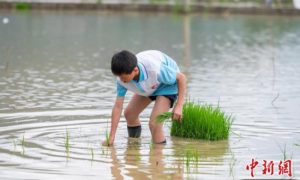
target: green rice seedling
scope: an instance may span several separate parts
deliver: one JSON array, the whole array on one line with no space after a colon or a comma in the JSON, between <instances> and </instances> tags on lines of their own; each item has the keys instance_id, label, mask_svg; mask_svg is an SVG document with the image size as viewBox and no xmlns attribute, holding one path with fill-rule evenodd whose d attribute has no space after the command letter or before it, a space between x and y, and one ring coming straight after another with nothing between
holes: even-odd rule
<instances>
[{"instance_id":1,"label":"green rice seedling","mask_svg":"<svg viewBox=\"0 0 300 180\"><path fill-rule=\"evenodd\" d=\"M109 144L109 133L107 129L106 131L106 142L108 146Z\"/></svg>"},{"instance_id":2,"label":"green rice seedling","mask_svg":"<svg viewBox=\"0 0 300 180\"><path fill-rule=\"evenodd\" d=\"M94 153L93 148L90 148L91 155L92 159L93 162L94 159Z\"/></svg>"},{"instance_id":3,"label":"green rice seedling","mask_svg":"<svg viewBox=\"0 0 300 180\"><path fill-rule=\"evenodd\" d=\"M23 147L25 146L25 140L24 133L21 141L22 148Z\"/></svg>"},{"instance_id":4,"label":"green rice seedling","mask_svg":"<svg viewBox=\"0 0 300 180\"><path fill-rule=\"evenodd\" d=\"M283 150L282 148L281 151L283 155L283 160L285 161L287 158L286 145L285 143Z\"/></svg>"},{"instance_id":5,"label":"green rice seedling","mask_svg":"<svg viewBox=\"0 0 300 180\"><path fill-rule=\"evenodd\" d=\"M107 118L106 125L106 145L109 146L109 136L110 132L108 130L108 126L109 122Z\"/></svg>"},{"instance_id":6,"label":"green rice seedling","mask_svg":"<svg viewBox=\"0 0 300 180\"><path fill-rule=\"evenodd\" d=\"M212 107L214 106L203 104L205 105L196 104L192 102L185 102L183 109L183 116L182 121L172 121L171 132L171 136L175 136L187 138L201 139L210 140L217 140L228 139L229 134L232 122L233 117L226 115L219 107ZM160 123L172 118L172 112L161 113L157 118L157 122Z\"/></svg>"},{"instance_id":7,"label":"green rice seedling","mask_svg":"<svg viewBox=\"0 0 300 180\"><path fill-rule=\"evenodd\" d=\"M289 158L288 160L288 155L286 145L285 143L283 148L282 149L280 145L278 145L282 154L283 158L283 161L290 160L292 161L293 159L293 152L291 153ZM295 172L294 165L293 167L292 172ZM292 175L295 176L295 173Z\"/></svg>"},{"instance_id":8,"label":"green rice seedling","mask_svg":"<svg viewBox=\"0 0 300 180\"><path fill-rule=\"evenodd\" d=\"M69 153L70 145L70 136L68 131L66 128L66 132L65 143L65 148L67 153Z\"/></svg>"},{"instance_id":9,"label":"green rice seedling","mask_svg":"<svg viewBox=\"0 0 300 180\"><path fill-rule=\"evenodd\" d=\"M172 118L172 112L166 112L164 113L163 113L159 115L158 116L156 120L157 123L162 123Z\"/></svg>"},{"instance_id":10,"label":"green rice seedling","mask_svg":"<svg viewBox=\"0 0 300 180\"><path fill-rule=\"evenodd\" d=\"M286 143L282 149L280 145L279 147L282 154L283 158L284 161L288 159L288 155L286 145ZM293 155L293 153L292 153L289 158L290 159L292 159Z\"/></svg>"}]
</instances>

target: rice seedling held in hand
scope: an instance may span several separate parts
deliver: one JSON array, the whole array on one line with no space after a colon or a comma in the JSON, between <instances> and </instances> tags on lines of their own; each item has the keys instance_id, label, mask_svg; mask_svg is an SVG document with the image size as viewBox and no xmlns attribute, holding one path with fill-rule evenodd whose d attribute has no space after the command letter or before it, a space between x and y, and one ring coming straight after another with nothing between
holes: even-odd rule
<instances>
[{"instance_id":1,"label":"rice seedling held in hand","mask_svg":"<svg viewBox=\"0 0 300 180\"><path fill-rule=\"evenodd\" d=\"M166 121L167 120L168 120L172 118L172 112L166 112L161 114L157 117L156 121L157 123L161 123Z\"/></svg>"},{"instance_id":2,"label":"rice seedling held in hand","mask_svg":"<svg viewBox=\"0 0 300 180\"><path fill-rule=\"evenodd\" d=\"M219 107L213 107L210 105L201 105L190 102L185 102L183 109L183 117L181 122L177 121L172 121L171 132L171 136L175 136L180 137L198 139L213 140L217 140L228 139L229 133L231 127L232 121L232 117L225 115L225 113L221 111ZM160 123L172 118L172 112L165 112L167 113L160 114L157 118L157 122Z\"/></svg>"}]
</instances>

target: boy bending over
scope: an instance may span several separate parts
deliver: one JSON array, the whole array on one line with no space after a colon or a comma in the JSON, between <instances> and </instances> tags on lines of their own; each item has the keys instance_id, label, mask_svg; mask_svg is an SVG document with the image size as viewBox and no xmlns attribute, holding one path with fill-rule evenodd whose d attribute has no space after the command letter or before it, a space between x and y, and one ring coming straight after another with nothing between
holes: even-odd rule
<instances>
[{"instance_id":1,"label":"boy bending over","mask_svg":"<svg viewBox=\"0 0 300 180\"><path fill-rule=\"evenodd\" d=\"M141 134L141 124L139 119L139 115L152 101L156 101L150 116L149 125L152 137L152 141L155 143L166 143L166 141L163 130L163 123L156 122L156 117L162 113L167 112L174 106L173 111L173 120L181 120L186 86L186 80L185 75L181 73L175 61L167 55L157 50L149 50L141 52L136 55L128 51L124 50L113 55L111 62L111 68L112 72L117 78L117 96L112 110L110 135L108 141L104 141L102 145L112 145L114 141L119 120L122 113L124 98L127 90L134 92L133 96L125 110L124 115L127 122L128 137L139 138ZM176 105L174 104L177 99Z\"/></svg>"}]
</instances>

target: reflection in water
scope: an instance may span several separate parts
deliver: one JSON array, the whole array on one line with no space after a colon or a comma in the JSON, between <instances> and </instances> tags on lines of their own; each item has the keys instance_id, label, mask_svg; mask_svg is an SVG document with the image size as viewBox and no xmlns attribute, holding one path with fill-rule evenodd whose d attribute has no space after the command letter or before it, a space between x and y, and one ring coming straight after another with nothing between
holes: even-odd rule
<instances>
[{"instance_id":1,"label":"reflection in water","mask_svg":"<svg viewBox=\"0 0 300 180\"><path fill-rule=\"evenodd\" d=\"M121 156L123 159L118 158L116 149L114 147L110 147L112 162L111 172L113 176L117 179L123 179L122 173L134 179L183 179L183 173L180 167L180 164L172 164L172 166L179 168L170 169L166 168L165 161L166 157L164 156L163 151L166 145L156 144L150 144L147 150L141 148L141 144L138 139L128 139L128 147L125 148L125 152ZM175 163L181 163L179 160Z\"/></svg>"},{"instance_id":2,"label":"reflection in water","mask_svg":"<svg viewBox=\"0 0 300 180\"><path fill-rule=\"evenodd\" d=\"M186 171L186 175L193 174L199 174L206 173L211 174L211 167L216 170L213 174L220 174L216 169L218 169L218 166L222 166L225 160L225 157L228 153L229 144L227 140L219 141L210 141L196 140L172 137L173 146L174 152L173 156L180 158L179 163L180 161L182 166L181 168Z\"/></svg>"},{"instance_id":3,"label":"reflection in water","mask_svg":"<svg viewBox=\"0 0 300 180\"><path fill-rule=\"evenodd\" d=\"M229 146L228 141L213 141L215 142L178 138L172 137L171 142L171 146L169 147L165 145L155 144L150 144L149 149L143 148L140 139L129 139L127 147L125 149L124 153L122 153L114 147L109 147L112 161L111 174L117 179L122 179L129 176L135 179L184 179L184 171L188 176L190 173L197 174L207 170L209 168L215 168L222 165L224 161L224 157L228 151ZM191 150L196 152L200 156L196 158L192 158L190 164L186 164L187 152ZM169 154L163 153L167 150L172 150L173 154Z\"/></svg>"},{"instance_id":4,"label":"reflection in water","mask_svg":"<svg viewBox=\"0 0 300 180\"><path fill-rule=\"evenodd\" d=\"M110 146L111 156L112 161L111 166L111 170L112 176L116 179L124 179L124 178L121 174L121 165L119 164L119 160L117 158L116 150L113 145L111 148Z\"/></svg>"},{"instance_id":5,"label":"reflection in water","mask_svg":"<svg viewBox=\"0 0 300 180\"><path fill-rule=\"evenodd\" d=\"M199 152L201 162L223 162L223 158L226 153L228 153L229 147L229 143L227 140L215 141L196 140L190 139L172 137L173 146L174 150L174 156L181 155L185 153L183 152L187 149L191 149L196 150Z\"/></svg>"}]
</instances>

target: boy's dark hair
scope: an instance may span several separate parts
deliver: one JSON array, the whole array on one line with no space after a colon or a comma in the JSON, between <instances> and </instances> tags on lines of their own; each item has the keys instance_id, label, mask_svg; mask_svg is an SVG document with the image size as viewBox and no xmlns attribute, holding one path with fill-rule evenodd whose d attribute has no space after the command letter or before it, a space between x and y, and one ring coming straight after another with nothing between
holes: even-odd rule
<instances>
[{"instance_id":1,"label":"boy's dark hair","mask_svg":"<svg viewBox=\"0 0 300 180\"><path fill-rule=\"evenodd\" d=\"M111 70L114 75L129 74L132 72L137 65L137 60L136 56L132 53L128 51L124 50L122 51L117 53L113 55L111 62Z\"/></svg>"}]
</instances>

